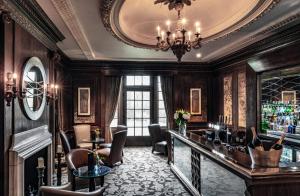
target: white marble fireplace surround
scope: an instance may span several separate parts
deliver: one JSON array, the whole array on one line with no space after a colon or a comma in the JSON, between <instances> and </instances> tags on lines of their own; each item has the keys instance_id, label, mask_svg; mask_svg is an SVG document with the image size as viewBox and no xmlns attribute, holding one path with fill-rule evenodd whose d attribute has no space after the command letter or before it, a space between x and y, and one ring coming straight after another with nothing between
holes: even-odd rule
<instances>
[{"instance_id":1,"label":"white marble fireplace surround","mask_svg":"<svg viewBox=\"0 0 300 196\"><path fill-rule=\"evenodd\" d=\"M52 136L48 129L48 125L45 125L40 127L29 130L19 133L12 135L12 145L9 151L9 196L24 196L24 170L25 160L39 151L47 147L48 147L48 160L45 160L45 162L51 163L52 157L51 144L52 146ZM48 182L52 182L51 181L52 168L46 168L46 172L48 172ZM51 167L53 164L47 164Z\"/></svg>"}]
</instances>

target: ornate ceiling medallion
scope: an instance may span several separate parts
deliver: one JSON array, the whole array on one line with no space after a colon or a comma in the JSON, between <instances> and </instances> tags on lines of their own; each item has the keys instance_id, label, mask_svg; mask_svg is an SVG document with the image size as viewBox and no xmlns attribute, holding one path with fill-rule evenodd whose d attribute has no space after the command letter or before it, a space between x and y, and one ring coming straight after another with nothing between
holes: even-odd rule
<instances>
[{"instance_id":1,"label":"ornate ceiling medallion","mask_svg":"<svg viewBox=\"0 0 300 196\"><path fill-rule=\"evenodd\" d=\"M172 22L176 21L176 15L169 15L169 9L177 9L175 3L176 5L177 0L145 0L141 1L131 0L102 0L100 6L101 17L105 28L115 37L126 44L136 47L150 49L155 49L157 44L153 38L154 29L158 24L161 25L165 24L165 18L170 16ZM247 27L251 24L259 19L274 7L281 0L261 0L245 1L235 0L229 5L219 5L218 2L214 2L209 0L193 1L195 0L184 0L184 15L188 18L197 18L201 19L201 35L202 39L201 43L204 44L222 38L226 39L226 37ZM187 30L189 31L193 25L188 24ZM216 10L207 11L214 8ZM230 9L226 8L231 5ZM191 2L193 6L189 6ZM165 4L169 6L164 6Z\"/></svg>"}]
</instances>

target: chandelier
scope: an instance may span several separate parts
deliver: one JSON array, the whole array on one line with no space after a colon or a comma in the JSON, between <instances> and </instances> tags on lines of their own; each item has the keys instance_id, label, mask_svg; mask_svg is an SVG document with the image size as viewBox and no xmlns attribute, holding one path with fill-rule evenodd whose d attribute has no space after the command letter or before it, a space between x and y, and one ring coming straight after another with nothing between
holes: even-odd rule
<instances>
[{"instance_id":1,"label":"chandelier","mask_svg":"<svg viewBox=\"0 0 300 196\"><path fill-rule=\"evenodd\" d=\"M172 33L171 28L171 21L169 20L166 21L167 31L162 30L160 26L157 26L156 31L157 29L157 50L167 51L170 49L172 50L174 54L177 58L178 62L181 62L182 57L186 52L190 52L192 48L197 49L201 48L201 41L202 39L200 33L201 27L200 29L200 24L199 22L195 22L195 32L193 35L192 31L187 31L185 28L186 23L186 19L181 17L181 12L185 3L181 0L177 0L174 4L174 9L178 12L178 16L175 29ZM170 5L169 8L170 10Z\"/></svg>"}]
</instances>

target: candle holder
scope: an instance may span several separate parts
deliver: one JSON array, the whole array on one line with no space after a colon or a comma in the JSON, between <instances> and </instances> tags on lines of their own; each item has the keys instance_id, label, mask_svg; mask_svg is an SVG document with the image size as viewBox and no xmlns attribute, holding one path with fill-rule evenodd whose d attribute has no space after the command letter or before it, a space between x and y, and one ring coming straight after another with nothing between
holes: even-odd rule
<instances>
[{"instance_id":1,"label":"candle holder","mask_svg":"<svg viewBox=\"0 0 300 196\"><path fill-rule=\"evenodd\" d=\"M60 186L62 184L61 181L62 174L61 167L61 160L62 154L63 153L59 152L57 154L57 162L58 160L57 169L57 186Z\"/></svg>"},{"instance_id":2,"label":"candle holder","mask_svg":"<svg viewBox=\"0 0 300 196\"><path fill-rule=\"evenodd\" d=\"M58 92L59 86L56 84L50 84L52 85L47 84L46 101L47 105L49 105L49 103L51 100L54 101L58 99Z\"/></svg>"},{"instance_id":3,"label":"candle holder","mask_svg":"<svg viewBox=\"0 0 300 196\"><path fill-rule=\"evenodd\" d=\"M38 175L38 191L40 187L45 185L43 180L44 176L45 166L43 167L37 167Z\"/></svg>"}]
</instances>

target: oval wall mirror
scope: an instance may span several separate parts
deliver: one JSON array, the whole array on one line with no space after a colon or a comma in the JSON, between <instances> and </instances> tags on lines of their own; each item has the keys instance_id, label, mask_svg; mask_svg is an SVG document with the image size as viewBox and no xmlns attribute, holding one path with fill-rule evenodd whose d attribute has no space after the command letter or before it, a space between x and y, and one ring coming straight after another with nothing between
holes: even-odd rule
<instances>
[{"instance_id":1,"label":"oval wall mirror","mask_svg":"<svg viewBox=\"0 0 300 196\"><path fill-rule=\"evenodd\" d=\"M25 96L23 100L23 105L26 116L32 120L36 120L40 118L43 113L45 107L46 101L46 75L44 67L40 59L36 57L31 57L26 63L23 71L22 84L22 93L23 91Z\"/></svg>"}]
</instances>

